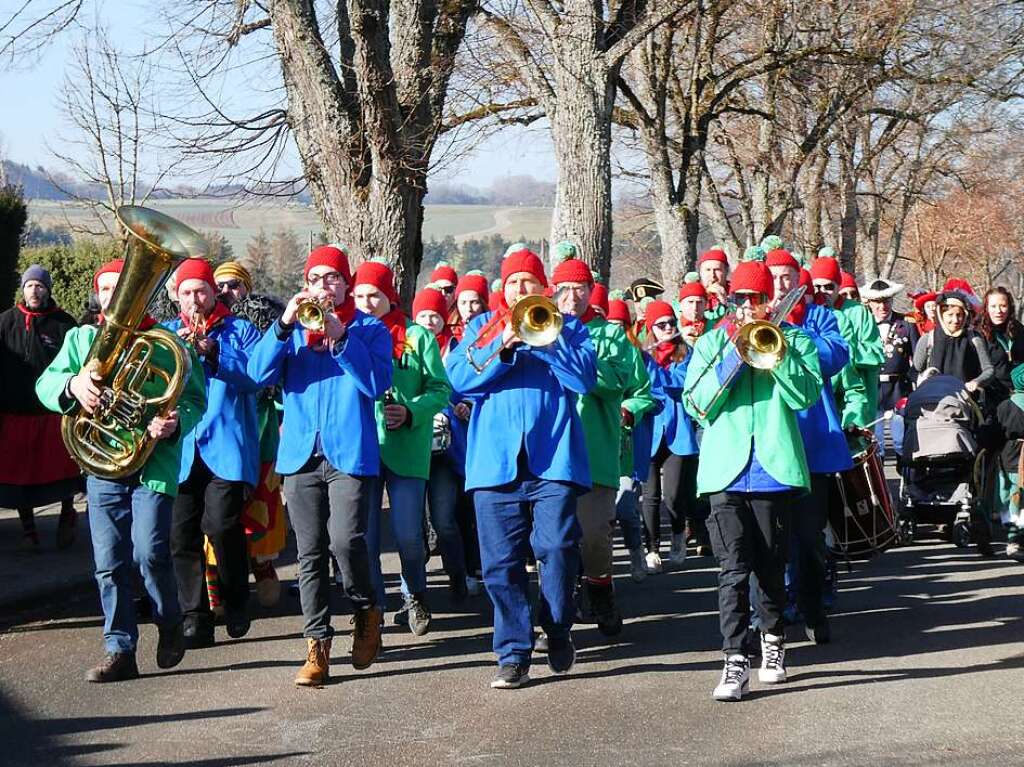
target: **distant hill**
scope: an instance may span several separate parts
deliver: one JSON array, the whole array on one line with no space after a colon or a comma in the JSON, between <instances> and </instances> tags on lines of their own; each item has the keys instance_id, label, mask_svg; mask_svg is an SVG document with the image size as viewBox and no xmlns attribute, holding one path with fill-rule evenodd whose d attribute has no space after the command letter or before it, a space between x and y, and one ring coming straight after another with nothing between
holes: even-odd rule
<instances>
[{"instance_id":1,"label":"distant hill","mask_svg":"<svg viewBox=\"0 0 1024 767\"><path fill-rule=\"evenodd\" d=\"M27 198L31 199L54 200L68 200L68 195L62 191L48 178L47 171L41 167L34 168L7 160L2 160L2 177L8 183L16 184L22 187ZM69 185L73 188L79 187L68 179L60 179L61 185Z\"/></svg>"}]
</instances>

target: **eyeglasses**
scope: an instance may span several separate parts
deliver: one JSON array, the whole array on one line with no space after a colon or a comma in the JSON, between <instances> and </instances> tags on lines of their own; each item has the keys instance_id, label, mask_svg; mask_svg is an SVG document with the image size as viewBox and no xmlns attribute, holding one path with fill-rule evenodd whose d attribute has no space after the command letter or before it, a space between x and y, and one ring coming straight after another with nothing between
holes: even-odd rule
<instances>
[{"instance_id":1,"label":"eyeglasses","mask_svg":"<svg viewBox=\"0 0 1024 767\"><path fill-rule=\"evenodd\" d=\"M670 320L658 321L651 326L660 330L668 330L673 329L678 327L678 322L675 320L668 319Z\"/></svg>"},{"instance_id":2,"label":"eyeglasses","mask_svg":"<svg viewBox=\"0 0 1024 767\"><path fill-rule=\"evenodd\" d=\"M330 272L320 275L310 275L306 280L311 287L321 283L325 285L335 285L341 282L343 278L339 272Z\"/></svg>"},{"instance_id":3,"label":"eyeglasses","mask_svg":"<svg viewBox=\"0 0 1024 767\"><path fill-rule=\"evenodd\" d=\"M220 291L229 290L237 290L243 285L242 281L237 279L230 279L232 280L218 282L217 286Z\"/></svg>"},{"instance_id":4,"label":"eyeglasses","mask_svg":"<svg viewBox=\"0 0 1024 767\"><path fill-rule=\"evenodd\" d=\"M437 287L438 291L446 295L453 294L455 290L455 286L451 285L445 285L447 286L441 286Z\"/></svg>"}]
</instances>

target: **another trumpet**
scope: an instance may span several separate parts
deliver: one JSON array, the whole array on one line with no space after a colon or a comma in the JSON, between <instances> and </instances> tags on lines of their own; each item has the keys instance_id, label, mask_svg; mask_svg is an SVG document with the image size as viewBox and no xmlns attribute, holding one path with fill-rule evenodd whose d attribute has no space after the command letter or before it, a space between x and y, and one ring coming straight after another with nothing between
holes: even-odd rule
<instances>
[{"instance_id":1,"label":"another trumpet","mask_svg":"<svg viewBox=\"0 0 1024 767\"><path fill-rule=\"evenodd\" d=\"M522 296L514 302L508 312L498 312L481 330L478 337L486 337L499 325L510 324L516 336L528 345L535 347L548 346L556 340L562 331L563 319L556 303L557 293L554 300L537 294ZM471 345L467 351L467 358L477 373L481 373L508 347L509 343L504 343L480 364L472 357L475 346Z\"/></svg>"},{"instance_id":2,"label":"another trumpet","mask_svg":"<svg viewBox=\"0 0 1024 767\"><path fill-rule=\"evenodd\" d=\"M200 310L196 307L190 315L189 324L189 333L184 340L195 348L206 336L206 319Z\"/></svg>"},{"instance_id":3,"label":"another trumpet","mask_svg":"<svg viewBox=\"0 0 1024 767\"><path fill-rule=\"evenodd\" d=\"M307 330L314 332L323 332L326 324L326 314L334 311L334 303L329 297L322 300L314 298L307 298L298 304L296 318L300 325Z\"/></svg>"}]
</instances>

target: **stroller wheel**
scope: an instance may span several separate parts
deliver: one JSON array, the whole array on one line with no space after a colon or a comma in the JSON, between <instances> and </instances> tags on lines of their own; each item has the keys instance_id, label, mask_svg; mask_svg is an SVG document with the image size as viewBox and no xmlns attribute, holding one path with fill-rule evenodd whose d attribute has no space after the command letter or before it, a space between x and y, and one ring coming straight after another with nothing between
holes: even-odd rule
<instances>
[{"instance_id":1,"label":"stroller wheel","mask_svg":"<svg viewBox=\"0 0 1024 767\"><path fill-rule=\"evenodd\" d=\"M967 548L971 541L971 532L969 524L962 522L958 522L953 526L952 535L952 542L959 548Z\"/></svg>"}]
</instances>

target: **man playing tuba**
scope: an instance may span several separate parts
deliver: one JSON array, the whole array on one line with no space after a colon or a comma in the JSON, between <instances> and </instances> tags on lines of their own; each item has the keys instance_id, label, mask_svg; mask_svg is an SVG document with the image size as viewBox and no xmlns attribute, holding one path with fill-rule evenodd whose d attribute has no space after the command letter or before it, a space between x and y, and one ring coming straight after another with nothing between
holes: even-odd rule
<instances>
[{"instance_id":1,"label":"man playing tuba","mask_svg":"<svg viewBox=\"0 0 1024 767\"><path fill-rule=\"evenodd\" d=\"M87 478L88 511L98 585L104 617L105 660L86 674L89 682L113 682L137 678L136 649L138 633L132 590L133 568L137 564L152 605L159 632L157 666L166 669L178 665L185 653L182 619L169 544L173 503L177 490L183 438L199 421L207 405L202 367L195 359L176 408L164 417L153 417L148 424L148 434L159 441L140 470L120 479ZM68 414L80 409L92 414L100 402L99 375L83 366L99 327L89 325L70 329L57 356L36 382L36 392L42 404L52 411ZM100 307L101 326L125 262L119 259L102 265L93 279ZM174 359L164 347L155 346L153 365L171 374L175 367ZM151 380L143 388L143 394L156 394L161 385ZM138 329L149 330L156 322L147 316Z\"/></svg>"}]
</instances>

